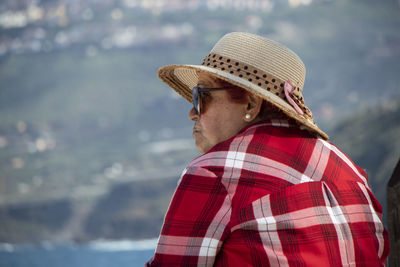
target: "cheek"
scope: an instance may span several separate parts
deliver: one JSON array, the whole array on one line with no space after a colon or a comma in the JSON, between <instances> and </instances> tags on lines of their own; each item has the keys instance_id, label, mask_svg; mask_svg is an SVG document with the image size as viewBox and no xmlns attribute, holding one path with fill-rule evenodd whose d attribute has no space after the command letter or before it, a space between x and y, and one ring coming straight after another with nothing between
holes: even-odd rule
<instances>
[{"instance_id":1,"label":"cheek","mask_svg":"<svg viewBox=\"0 0 400 267\"><path fill-rule=\"evenodd\" d=\"M217 114L219 113L217 112L212 112L208 113L208 112L201 115L199 123L201 125L203 137L210 142L214 142L218 141L219 137L223 131L223 127L221 127L222 122L223 124L223 118Z\"/></svg>"},{"instance_id":2,"label":"cheek","mask_svg":"<svg viewBox=\"0 0 400 267\"><path fill-rule=\"evenodd\" d=\"M246 126L246 124L244 120L244 114L241 113L239 108L241 107L239 106L235 106L228 110L230 111L224 113L224 118L219 123L219 127L223 128L224 133L225 137L229 138L237 134L242 128Z\"/></svg>"},{"instance_id":3,"label":"cheek","mask_svg":"<svg viewBox=\"0 0 400 267\"><path fill-rule=\"evenodd\" d=\"M232 112L232 109L227 108L220 108L214 113L204 117L204 134L210 141L218 143L227 139L235 135L242 128L240 124L241 121L237 112Z\"/></svg>"},{"instance_id":4,"label":"cheek","mask_svg":"<svg viewBox=\"0 0 400 267\"><path fill-rule=\"evenodd\" d=\"M221 123L221 118L218 116L205 116L201 119L203 119L202 123L203 129L205 133L208 137L211 137L220 131L219 128L219 127Z\"/></svg>"}]
</instances>

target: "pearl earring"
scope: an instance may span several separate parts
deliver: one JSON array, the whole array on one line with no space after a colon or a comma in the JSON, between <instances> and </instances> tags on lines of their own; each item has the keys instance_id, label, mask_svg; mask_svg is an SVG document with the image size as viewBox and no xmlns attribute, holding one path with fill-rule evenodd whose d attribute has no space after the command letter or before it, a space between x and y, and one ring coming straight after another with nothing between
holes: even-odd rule
<instances>
[{"instance_id":1,"label":"pearl earring","mask_svg":"<svg viewBox=\"0 0 400 267\"><path fill-rule=\"evenodd\" d=\"M248 120L252 117L251 116L250 114L246 114L245 117L246 120Z\"/></svg>"}]
</instances>

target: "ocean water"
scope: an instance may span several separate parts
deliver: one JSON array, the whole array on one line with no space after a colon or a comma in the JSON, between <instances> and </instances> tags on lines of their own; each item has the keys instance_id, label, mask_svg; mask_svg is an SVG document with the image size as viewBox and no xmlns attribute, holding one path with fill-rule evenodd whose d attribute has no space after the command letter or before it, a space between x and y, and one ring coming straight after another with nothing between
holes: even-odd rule
<instances>
[{"instance_id":1,"label":"ocean water","mask_svg":"<svg viewBox=\"0 0 400 267\"><path fill-rule=\"evenodd\" d=\"M157 240L152 238L151 240L133 241L128 240L118 241L100 240L84 244L75 244L71 243L65 244L59 244L45 243L38 245L22 245L0 244L0 267L110 267L114 266L123 267L130 267L143 266L153 255Z\"/></svg>"}]
</instances>

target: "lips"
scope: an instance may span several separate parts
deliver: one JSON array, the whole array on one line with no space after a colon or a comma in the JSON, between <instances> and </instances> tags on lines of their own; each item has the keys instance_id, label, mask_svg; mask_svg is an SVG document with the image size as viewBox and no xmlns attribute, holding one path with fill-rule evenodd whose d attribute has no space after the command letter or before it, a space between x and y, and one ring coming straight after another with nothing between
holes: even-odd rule
<instances>
[{"instance_id":1,"label":"lips","mask_svg":"<svg viewBox=\"0 0 400 267\"><path fill-rule=\"evenodd\" d=\"M200 133L200 129L199 128L195 126L193 129L193 134Z\"/></svg>"}]
</instances>

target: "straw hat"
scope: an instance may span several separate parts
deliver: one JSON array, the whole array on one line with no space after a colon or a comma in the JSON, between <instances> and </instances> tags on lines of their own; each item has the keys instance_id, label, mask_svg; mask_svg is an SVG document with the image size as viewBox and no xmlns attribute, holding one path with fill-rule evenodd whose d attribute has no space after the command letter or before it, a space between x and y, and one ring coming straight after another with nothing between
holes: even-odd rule
<instances>
[{"instance_id":1,"label":"straw hat","mask_svg":"<svg viewBox=\"0 0 400 267\"><path fill-rule=\"evenodd\" d=\"M276 42L263 37L248 33L234 32L222 37L216 44L200 65L168 65L159 69L158 74L161 80L169 85L188 101L192 102L192 88L197 85L199 72L206 72L216 77L243 88L259 96L280 109L288 116L294 119L308 130L319 135L324 139L328 140L328 135L319 129L313 120L312 113L306 105L302 93L306 71L303 62L295 53L286 47Z\"/></svg>"}]
</instances>

